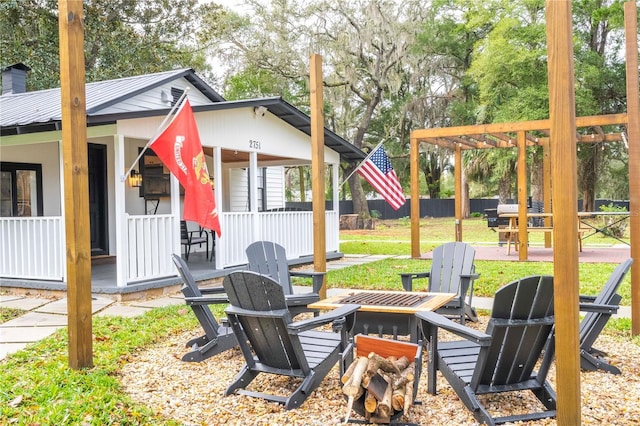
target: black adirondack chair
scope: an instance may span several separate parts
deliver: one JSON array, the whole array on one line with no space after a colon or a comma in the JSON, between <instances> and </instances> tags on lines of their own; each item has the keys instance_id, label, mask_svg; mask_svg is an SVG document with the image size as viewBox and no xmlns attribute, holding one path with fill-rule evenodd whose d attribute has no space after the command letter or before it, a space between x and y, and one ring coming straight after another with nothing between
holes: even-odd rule
<instances>
[{"instance_id":1,"label":"black adirondack chair","mask_svg":"<svg viewBox=\"0 0 640 426\"><path fill-rule=\"evenodd\" d=\"M597 297L584 296L580 295L580 311L587 312L581 322L579 331L580 335L581 368L588 371L603 370L615 374L620 374L621 372L618 368L606 362L604 358L608 354L597 349L592 346L611 316L617 312L621 298L617 291L620 285L633 263L633 259L628 259L615 268L607 282Z\"/></svg>"},{"instance_id":2,"label":"black adirondack chair","mask_svg":"<svg viewBox=\"0 0 640 426\"><path fill-rule=\"evenodd\" d=\"M428 291L433 292L455 293L458 295L449 303L436 311L441 315L458 317L463 325L466 318L477 323L478 318L475 310L471 305L473 294L473 281L479 277L475 272L474 259L476 250L471 246L462 242L448 242L434 249L431 270L427 272L411 273L400 273L403 287L405 291L413 291L413 279L429 278Z\"/></svg>"},{"instance_id":3,"label":"black adirondack chair","mask_svg":"<svg viewBox=\"0 0 640 426\"><path fill-rule=\"evenodd\" d=\"M302 321L292 322L292 317L286 303L282 286L270 277L249 271L232 272L224 278L223 285L231 304L226 310L231 326L238 339L246 364L226 391L226 396L236 392L249 396L256 397L283 404L287 410L300 406L339 360L353 360L353 343L349 341L349 332L353 326L358 305L346 305L333 311ZM261 373L266 373L301 378L301 384L288 396L275 395L265 392L249 391L244 388ZM337 332L317 331L316 328L331 323Z\"/></svg>"},{"instance_id":4,"label":"black adirondack chair","mask_svg":"<svg viewBox=\"0 0 640 426\"><path fill-rule=\"evenodd\" d=\"M300 271L290 271L287 259L285 248L278 244L268 241L258 241L249 245L246 249L246 253L248 260L248 270L270 276L283 287L289 309L294 316L302 312L313 311L307 308L308 304L316 302L320 300L319 294L323 280L324 272ZM308 278L312 279L312 291L303 293L294 293L291 281L291 276Z\"/></svg>"},{"instance_id":5,"label":"black adirondack chair","mask_svg":"<svg viewBox=\"0 0 640 426\"><path fill-rule=\"evenodd\" d=\"M554 349L553 340L553 278L549 276L531 276L512 282L496 292L491 317L485 334L461 325L433 312L421 312L416 314L419 319L429 347L428 369L428 392L436 394L436 371L440 370L464 404L471 411L478 422L491 425L509 422L535 420L556 416L556 395L546 378L553 356ZM546 409L541 411L494 418L483 405L478 395L531 390ZM451 332L468 340L438 342L438 329ZM544 355L537 373L532 370L544 351Z\"/></svg>"},{"instance_id":6,"label":"black adirondack chair","mask_svg":"<svg viewBox=\"0 0 640 426\"><path fill-rule=\"evenodd\" d=\"M184 283L181 290L185 298L186 304L190 306L203 329L205 334L187 342L186 347L192 349L182 357L182 361L199 362L225 351L237 345L237 340L231 328L224 321L220 325L211 311L208 305L215 304L227 304L228 300L222 287L210 288L199 288L185 262L180 256L173 254L172 258Z\"/></svg>"}]
</instances>

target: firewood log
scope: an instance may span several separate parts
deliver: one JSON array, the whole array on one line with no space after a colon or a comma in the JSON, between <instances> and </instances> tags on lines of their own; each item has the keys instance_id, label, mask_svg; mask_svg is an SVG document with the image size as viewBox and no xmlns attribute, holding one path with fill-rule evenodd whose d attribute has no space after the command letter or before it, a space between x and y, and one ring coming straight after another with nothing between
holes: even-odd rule
<instances>
[{"instance_id":1,"label":"firewood log","mask_svg":"<svg viewBox=\"0 0 640 426\"><path fill-rule=\"evenodd\" d=\"M402 388L394 389L392 395L392 406L395 411L399 411L403 410L404 406L405 398L405 391L404 387Z\"/></svg>"},{"instance_id":2,"label":"firewood log","mask_svg":"<svg viewBox=\"0 0 640 426\"><path fill-rule=\"evenodd\" d=\"M414 382L413 380L406 383L405 389L404 408L404 412L407 413L413 403L413 394Z\"/></svg>"},{"instance_id":3,"label":"firewood log","mask_svg":"<svg viewBox=\"0 0 640 426\"><path fill-rule=\"evenodd\" d=\"M362 379L367 367L368 361L368 357L359 357L357 363L357 364L354 368L353 373L347 382L343 386L342 390L345 395L355 397L361 387L361 383Z\"/></svg>"},{"instance_id":4,"label":"firewood log","mask_svg":"<svg viewBox=\"0 0 640 426\"><path fill-rule=\"evenodd\" d=\"M368 361L368 357L359 357L358 362L353 371L353 373L342 389L344 394L348 396L347 412L346 410L344 423L347 423L350 416L350 413L355 399L361 395L363 391L361 386L360 386L363 375L367 366Z\"/></svg>"},{"instance_id":5,"label":"firewood log","mask_svg":"<svg viewBox=\"0 0 640 426\"><path fill-rule=\"evenodd\" d=\"M399 376L396 376L393 382L393 389L403 388L408 381L413 381L415 378L415 362L411 362L405 369L400 372Z\"/></svg>"},{"instance_id":6,"label":"firewood log","mask_svg":"<svg viewBox=\"0 0 640 426\"><path fill-rule=\"evenodd\" d=\"M394 363L400 372L401 371L402 371L408 367L411 363L411 362L408 357L404 356L402 356L402 357L394 361Z\"/></svg>"},{"instance_id":7,"label":"firewood log","mask_svg":"<svg viewBox=\"0 0 640 426\"><path fill-rule=\"evenodd\" d=\"M378 402L374 395L369 392L366 392L364 402L364 407L367 413L374 413L376 410L378 403Z\"/></svg>"},{"instance_id":8,"label":"firewood log","mask_svg":"<svg viewBox=\"0 0 640 426\"><path fill-rule=\"evenodd\" d=\"M393 390L391 384L389 384L386 389L384 396L382 400L378 402L377 410L376 412L382 417L387 417L393 414L392 402L392 398Z\"/></svg>"},{"instance_id":9,"label":"firewood log","mask_svg":"<svg viewBox=\"0 0 640 426\"><path fill-rule=\"evenodd\" d=\"M380 369L385 372L394 373L400 373L400 371L395 364L395 363L379 355L372 351L368 356L369 359L373 361L373 365L377 366L375 370Z\"/></svg>"},{"instance_id":10,"label":"firewood log","mask_svg":"<svg viewBox=\"0 0 640 426\"><path fill-rule=\"evenodd\" d=\"M341 380L342 384L346 384L349 379L352 375L355 368L358 363L358 359L354 359L354 360L349 366L341 378Z\"/></svg>"}]
</instances>

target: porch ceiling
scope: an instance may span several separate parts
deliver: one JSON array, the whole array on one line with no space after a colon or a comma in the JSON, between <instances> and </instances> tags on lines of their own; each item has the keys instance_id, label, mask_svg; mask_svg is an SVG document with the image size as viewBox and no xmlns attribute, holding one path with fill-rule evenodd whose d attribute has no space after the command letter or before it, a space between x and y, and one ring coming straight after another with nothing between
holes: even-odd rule
<instances>
[{"instance_id":1,"label":"porch ceiling","mask_svg":"<svg viewBox=\"0 0 640 426\"><path fill-rule=\"evenodd\" d=\"M241 151L223 149L221 153L221 159L223 163L249 162L250 157L250 153ZM289 157L284 157L262 154L258 154L258 161L271 161L284 159ZM209 156L213 156L213 148L209 147L203 147L204 154Z\"/></svg>"},{"instance_id":2,"label":"porch ceiling","mask_svg":"<svg viewBox=\"0 0 640 426\"><path fill-rule=\"evenodd\" d=\"M516 146L517 132L525 131L527 146L536 146L541 144L543 140L549 136L550 123L548 119L530 121L463 126L414 130L410 136L419 142L431 144L452 150L458 145L462 150L494 148L507 148ZM577 142L584 143L616 142L624 140L621 132L625 131L628 120L626 113L605 115L576 117Z\"/></svg>"}]
</instances>

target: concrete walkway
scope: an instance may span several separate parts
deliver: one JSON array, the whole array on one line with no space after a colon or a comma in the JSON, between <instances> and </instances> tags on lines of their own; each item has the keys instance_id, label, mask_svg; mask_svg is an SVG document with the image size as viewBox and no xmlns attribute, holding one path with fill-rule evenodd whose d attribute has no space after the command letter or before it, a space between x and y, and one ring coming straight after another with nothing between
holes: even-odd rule
<instances>
[{"instance_id":1,"label":"concrete walkway","mask_svg":"<svg viewBox=\"0 0 640 426\"><path fill-rule=\"evenodd\" d=\"M31 343L36 342L52 334L59 329L68 326L67 311L67 298L55 300L35 297L11 295L0 295L0 307L20 309L28 313L0 325L0 360L5 358L9 354L19 351ZM180 305L185 303L182 294L178 292L173 295L154 299L125 302L117 302L111 299L94 297L92 301L92 311L95 316L117 316L130 317L140 315L154 308L172 305ZM371 262L395 256L371 255L348 255L340 260L327 263L327 271ZM492 298L473 297L473 306L479 309L492 309ZM617 316L624 317L631 317L630 307L625 306L620 308ZM332 288L328 290L328 295L333 295L348 290ZM398 279L398 291L402 287Z\"/></svg>"}]
</instances>

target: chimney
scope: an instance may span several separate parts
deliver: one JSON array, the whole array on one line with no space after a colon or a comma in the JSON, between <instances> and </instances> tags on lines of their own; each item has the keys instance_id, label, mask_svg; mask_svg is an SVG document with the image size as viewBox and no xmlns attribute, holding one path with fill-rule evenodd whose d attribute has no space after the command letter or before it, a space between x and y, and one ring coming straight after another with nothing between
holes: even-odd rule
<instances>
[{"instance_id":1,"label":"chimney","mask_svg":"<svg viewBox=\"0 0 640 426\"><path fill-rule=\"evenodd\" d=\"M22 63L18 63L6 67L2 69L2 95L22 93L26 92L26 78L27 72L31 70L31 68Z\"/></svg>"}]
</instances>

